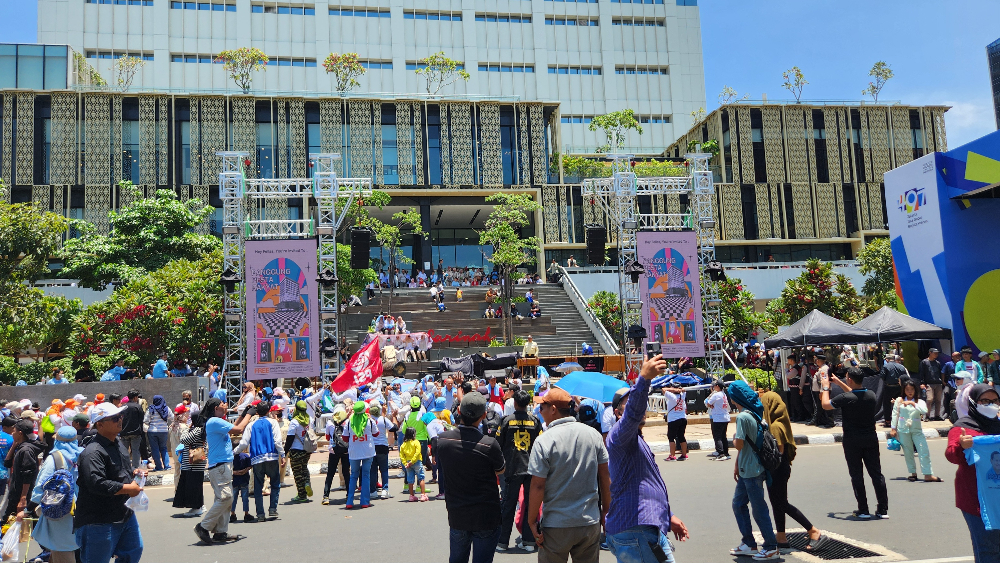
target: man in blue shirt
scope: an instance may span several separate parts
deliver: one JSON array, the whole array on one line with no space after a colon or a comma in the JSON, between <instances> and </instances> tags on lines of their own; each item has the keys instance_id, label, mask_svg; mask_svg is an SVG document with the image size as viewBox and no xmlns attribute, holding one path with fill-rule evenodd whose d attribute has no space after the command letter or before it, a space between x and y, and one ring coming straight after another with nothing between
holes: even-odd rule
<instances>
[{"instance_id":1,"label":"man in blue shirt","mask_svg":"<svg viewBox=\"0 0 1000 563\"><path fill-rule=\"evenodd\" d=\"M0 431L0 455L2 459L6 459L7 454L14 443L14 439L11 433L17 420L12 417L5 417L0 424L2 427L2 431ZM9 478L9 470L0 463L0 497L6 492Z\"/></svg>"},{"instance_id":2,"label":"man in blue shirt","mask_svg":"<svg viewBox=\"0 0 1000 563\"><path fill-rule=\"evenodd\" d=\"M167 356L166 352L160 352L158 355L159 358L153 367L152 374L152 378L164 378L168 377L168 365L166 360Z\"/></svg>"},{"instance_id":3,"label":"man in blue shirt","mask_svg":"<svg viewBox=\"0 0 1000 563\"><path fill-rule=\"evenodd\" d=\"M240 436L250 420L250 416L245 412L240 414L240 420L235 426L226 419L228 409L226 403L214 398L207 401L202 413L209 417L205 425L205 433L208 450L207 468L209 479L214 492L214 504L205 514L201 522L194 527L194 531L201 541L207 544L230 541L239 537L227 534L233 497L233 463L234 457L231 436Z\"/></svg>"},{"instance_id":4,"label":"man in blue shirt","mask_svg":"<svg viewBox=\"0 0 1000 563\"><path fill-rule=\"evenodd\" d=\"M122 375L126 372L126 368L124 366L124 359L119 359L117 360L115 365L113 366L103 374L100 380L103 381L120 381Z\"/></svg>"},{"instance_id":5,"label":"man in blue shirt","mask_svg":"<svg viewBox=\"0 0 1000 563\"><path fill-rule=\"evenodd\" d=\"M68 382L64 377L64 371L58 368L53 374L53 378L48 381L48 384L63 384Z\"/></svg>"}]
</instances>

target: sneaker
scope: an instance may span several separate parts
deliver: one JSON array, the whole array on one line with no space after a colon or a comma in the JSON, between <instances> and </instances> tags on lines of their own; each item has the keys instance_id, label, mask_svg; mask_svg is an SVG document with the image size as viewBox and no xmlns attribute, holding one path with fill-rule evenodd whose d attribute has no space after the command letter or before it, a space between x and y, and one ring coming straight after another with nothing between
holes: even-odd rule
<instances>
[{"instance_id":1,"label":"sneaker","mask_svg":"<svg viewBox=\"0 0 1000 563\"><path fill-rule=\"evenodd\" d=\"M257 523L261 523L266 522L266 517L262 514L261 514L257 516L256 521Z\"/></svg>"},{"instance_id":2,"label":"sneaker","mask_svg":"<svg viewBox=\"0 0 1000 563\"><path fill-rule=\"evenodd\" d=\"M410 494L409 497L409 502L417 502L418 500L417 496L413 494Z\"/></svg>"},{"instance_id":3,"label":"sneaker","mask_svg":"<svg viewBox=\"0 0 1000 563\"><path fill-rule=\"evenodd\" d=\"M277 510L275 509L269 509L268 516L272 518L277 518L279 515Z\"/></svg>"},{"instance_id":4,"label":"sneaker","mask_svg":"<svg viewBox=\"0 0 1000 563\"><path fill-rule=\"evenodd\" d=\"M255 521L255 518L248 513L246 513L243 519L244 523L251 523Z\"/></svg>"},{"instance_id":5,"label":"sneaker","mask_svg":"<svg viewBox=\"0 0 1000 563\"><path fill-rule=\"evenodd\" d=\"M685 453L684 455L679 456L678 461L684 461L688 459L688 457Z\"/></svg>"},{"instance_id":6,"label":"sneaker","mask_svg":"<svg viewBox=\"0 0 1000 563\"><path fill-rule=\"evenodd\" d=\"M425 493L420 495L419 500L421 502L425 502L429 501L428 495Z\"/></svg>"},{"instance_id":7,"label":"sneaker","mask_svg":"<svg viewBox=\"0 0 1000 563\"><path fill-rule=\"evenodd\" d=\"M229 521L231 523L236 523L239 521L237 516L235 513L231 513Z\"/></svg>"},{"instance_id":8,"label":"sneaker","mask_svg":"<svg viewBox=\"0 0 1000 563\"><path fill-rule=\"evenodd\" d=\"M665 458L666 461L677 461L677 457L676 457L672 455Z\"/></svg>"},{"instance_id":9,"label":"sneaker","mask_svg":"<svg viewBox=\"0 0 1000 563\"><path fill-rule=\"evenodd\" d=\"M536 546L533 544L521 544L521 549L528 553L532 553L532 552L536 551Z\"/></svg>"},{"instance_id":10,"label":"sneaker","mask_svg":"<svg viewBox=\"0 0 1000 563\"><path fill-rule=\"evenodd\" d=\"M427 481L427 484L436 484L438 483L437 479L433 478L431 480Z\"/></svg>"},{"instance_id":11,"label":"sneaker","mask_svg":"<svg viewBox=\"0 0 1000 563\"><path fill-rule=\"evenodd\" d=\"M321 505L329 505L330 503L330 501L328 497L323 497Z\"/></svg>"},{"instance_id":12,"label":"sneaker","mask_svg":"<svg viewBox=\"0 0 1000 563\"><path fill-rule=\"evenodd\" d=\"M498 544L494 550L498 553L504 553L508 551L509 547L506 545L502 544Z\"/></svg>"},{"instance_id":13,"label":"sneaker","mask_svg":"<svg viewBox=\"0 0 1000 563\"><path fill-rule=\"evenodd\" d=\"M301 503L308 502L308 499L304 497L296 496L291 499L290 498L290 502L295 503Z\"/></svg>"},{"instance_id":14,"label":"sneaker","mask_svg":"<svg viewBox=\"0 0 1000 563\"><path fill-rule=\"evenodd\" d=\"M716 461L727 461L732 459L731 456L727 455L723 455L716 458Z\"/></svg>"},{"instance_id":15,"label":"sneaker","mask_svg":"<svg viewBox=\"0 0 1000 563\"><path fill-rule=\"evenodd\" d=\"M443 493L439 493L433 498L436 500L445 500L445 494Z\"/></svg>"},{"instance_id":16,"label":"sneaker","mask_svg":"<svg viewBox=\"0 0 1000 563\"><path fill-rule=\"evenodd\" d=\"M207 530L202 527L199 522L194 528L194 531L199 539L204 543L209 544L213 543L211 536Z\"/></svg>"},{"instance_id":17,"label":"sneaker","mask_svg":"<svg viewBox=\"0 0 1000 563\"><path fill-rule=\"evenodd\" d=\"M241 539L241 536L237 535L231 535L227 533L217 533L212 536L213 542L220 543L231 541L235 541Z\"/></svg>"},{"instance_id":18,"label":"sneaker","mask_svg":"<svg viewBox=\"0 0 1000 563\"><path fill-rule=\"evenodd\" d=\"M363 504L359 506L363 509L366 508L370 508L374 505L370 504Z\"/></svg>"},{"instance_id":19,"label":"sneaker","mask_svg":"<svg viewBox=\"0 0 1000 563\"><path fill-rule=\"evenodd\" d=\"M779 559L780 555L777 549L769 551L762 548L760 551L752 555L752 559L756 561L773 560Z\"/></svg>"},{"instance_id":20,"label":"sneaker","mask_svg":"<svg viewBox=\"0 0 1000 563\"><path fill-rule=\"evenodd\" d=\"M306 483L305 488L306 496L309 497L313 496L313 490L310 484Z\"/></svg>"},{"instance_id":21,"label":"sneaker","mask_svg":"<svg viewBox=\"0 0 1000 563\"><path fill-rule=\"evenodd\" d=\"M742 556L740 555L748 556L753 555L757 552L756 547L748 547L745 543L741 543L738 547L729 550L729 554L735 556Z\"/></svg>"},{"instance_id":22,"label":"sneaker","mask_svg":"<svg viewBox=\"0 0 1000 563\"><path fill-rule=\"evenodd\" d=\"M869 520L872 518L871 514L857 510L855 510L854 512L853 510L853 515L856 519L865 520Z\"/></svg>"},{"instance_id":23,"label":"sneaker","mask_svg":"<svg viewBox=\"0 0 1000 563\"><path fill-rule=\"evenodd\" d=\"M346 504L344 508L346 509L344 510L350 510L354 509L354 505L352 504Z\"/></svg>"},{"instance_id":24,"label":"sneaker","mask_svg":"<svg viewBox=\"0 0 1000 563\"><path fill-rule=\"evenodd\" d=\"M194 517L201 516L206 508L204 506L200 508L193 508L182 515L188 517Z\"/></svg>"},{"instance_id":25,"label":"sneaker","mask_svg":"<svg viewBox=\"0 0 1000 563\"><path fill-rule=\"evenodd\" d=\"M887 510L877 510L875 516L876 518L881 519L889 519L889 514L888 516Z\"/></svg>"},{"instance_id":26,"label":"sneaker","mask_svg":"<svg viewBox=\"0 0 1000 563\"><path fill-rule=\"evenodd\" d=\"M713 452L707 455L707 457L713 458L718 457L721 455L720 453L716 452L713 451Z\"/></svg>"}]
</instances>

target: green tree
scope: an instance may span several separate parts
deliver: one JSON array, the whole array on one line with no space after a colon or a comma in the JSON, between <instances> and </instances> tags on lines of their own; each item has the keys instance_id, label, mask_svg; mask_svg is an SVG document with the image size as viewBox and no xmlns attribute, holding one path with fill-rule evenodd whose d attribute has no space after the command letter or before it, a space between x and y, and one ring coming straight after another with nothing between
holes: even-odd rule
<instances>
[{"instance_id":1,"label":"green tree","mask_svg":"<svg viewBox=\"0 0 1000 563\"><path fill-rule=\"evenodd\" d=\"M867 95L873 97L873 102L877 103L879 94L888 80L895 76L890 66L884 61L878 61L873 66L868 75L874 78L862 92L863 95Z\"/></svg>"},{"instance_id":2,"label":"green tree","mask_svg":"<svg viewBox=\"0 0 1000 563\"><path fill-rule=\"evenodd\" d=\"M594 314L617 345L621 348L623 347L623 332L622 327L623 317L621 309L619 296L617 293L601 290L593 295L588 301L588 307Z\"/></svg>"},{"instance_id":3,"label":"green tree","mask_svg":"<svg viewBox=\"0 0 1000 563\"><path fill-rule=\"evenodd\" d=\"M269 60L268 56L260 49L244 47L238 49L221 51L214 61L224 63L225 69L244 93L249 93L252 84L253 72L260 71L265 71Z\"/></svg>"},{"instance_id":4,"label":"green tree","mask_svg":"<svg viewBox=\"0 0 1000 563\"><path fill-rule=\"evenodd\" d=\"M444 51L440 51L426 58L418 60L415 73L425 79L426 85L426 93L431 94L437 94L445 87L452 84L461 79L467 82L471 76L465 69L462 62L447 57Z\"/></svg>"},{"instance_id":5,"label":"green tree","mask_svg":"<svg viewBox=\"0 0 1000 563\"><path fill-rule=\"evenodd\" d=\"M727 85L724 85L723 89L718 96L720 105L725 105L730 104L737 100L741 101L749 99L749 94L745 94L741 99L735 89Z\"/></svg>"},{"instance_id":6,"label":"green tree","mask_svg":"<svg viewBox=\"0 0 1000 563\"><path fill-rule=\"evenodd\" d=\"M884 237L879 237L866 244L858 254L859 272L866 277L861 293L870 298L870 309L876 310L884 306L897 307L891 245L889 239Z\"/></svg>"},{"instance_id":7,"label":"green tree","mask_svg":"<svg viewBox=\"0 0 1000 563\"><path fill-rule=\"evenodd\" d=\"M810 83L805 78L801 70L798 66L793 66L792 68L783 72L783 77L784 81L782 87L788 90L795 97L796 102L800 102L803 89L805 85Z\"/></svg>"},{"instance_id":8,"label":"green tree","mask_svg":"<svg viewBox=\"0 0 1000 563\"><path fill-rule=\"evenodd\" d=\"M223 289L218 280L222 271L222 253L217 250L195 260L181 259L171 261L158 270L134 279L114 292L107 300L90 306L75 318L69 346L76 360L89 359L96 373L119 357L146 373L159 350L164 350L173 358L185 358L201 365L221 362L227 343L224 327L223 306Z\"/></svg>"},{"instance_id":9,"label":"green tree","mask_svg":"<svg viewBox=\"0 0 1000 563\"><path fill-rule=\"evenodd\" d=\"M632 109L625 109L594 117L589 126L589 130L594 131L601 129L606 136L607 146L599 148L598 152L616 153L624 149L626 139L626 135L629 130L634 130L639 134L643 134L643 129L636 118Z\"/></svg>"},{"instance_id":10,"label":"green tree","mask_svg":"<svg viewBox=\"0 0 1000 563\"><path fill-rule=\"evenodd\" d=\"M180 202L172 190L158 190L153 198L140 198L119 211L108 213L112 231L107 235L98 234L94 225L81 221L74 221L72 225L82 233L80 237L67 241L60 254L65 264L60 277L79 279L82 287L101 290L114 280L126 282L140 278L150 272L158 270L171 261L183 258L195 261L211 251L222 248L218 238L193 232L196 227L204 223L213 212L213 208L196 199ZM134 189L129 181L120 184L121 190Z\"/></svg>"},{"instance_id":11,"label":"green tree","mask_svg":"<svg viewBox=\"0 0 1000 563\"><path fill-rule=\"evenodd\" d=\"M779 298L771 301L768 305L769 322L767 329L772 330L776 327L797 321L814 309L836 318L852 324L862 318L865 312L865 303L846 276L834 272L832 264L812 258L806 261L806 268L798 277L788 280Z\"/></svg>"},{"instance_id":12,"label":"green tree","mask_svg":"<svg viewBox=\"0 0 1000 563\"><path fill-rule=\"evenodd\" d=\"M763 315L754 311L754 294L747 290L741 279L735 278L729 278L718 283L720 302L720 310L723 327L723 337L733 336L741 341L747 338L748 334L764 323Z\"/></svg>"},{"instance_id":13,"label":"green tree","mask_svg":"<svg viewBox=\"0 0 1000 563\"><path fill-rule=\"evenodd\" d=\"M339 280L338 289L342 295L362 295L365 287L370 282L377 281L377 274L372 268L360 269L352 269L350 263L350 258L351 248L349 245L337 243L337 276Z\"/></svg>"},{"instance_id":14,"label":"green tree","mask_svg":"<svg viewBox=\"0 0 1000 563\"><path fill-rule=\"evenodd\" d=\"M558 174L560 163L561 160L564 177L575 179L610 177L611 173L611 167L607 163L581 156L576 156L563 153L553 155L550 168L551 174Z\"/></svg>"},{"instance_id":15,"label":"green tree","mask_svg":"<svg viewBox=\"0 0 1000 563\"><path fill-rule=\"evenodd\" d=\"M108 85L106 80L101 76L99 72L90 65L83 53L73 51L73 64L78 84L88 86L92 86L103 87Z\"/></svg>"},{"instance_id":16,"label":"green tree","mask_svg":"<svg viewBox=\"0 0 1000 563\"><path fill-rule=\"evenodd\" d=\"M389 222L384 222L370 215L362 217L358 224L371 230L375 238L381 246L387 249L389 254L389 275L394 277L397 264L411 265L414 261L405 255L400 248L403 242L404 230L407 234L420 235L424 234L421 224L420 213L413 208L394 213ZM395 292L390 283L390 295L387 313L392 314L392 297Z\"/></svg>"},{"instance_id":17,"label":"green tree","mask_svg":"<svg viewBox=\"0 0 1000 563\"><path fill-rule=\"evenodd\" d=\"M123 92L128 91L138 71L145 65L146 61L139 57L127 55L118 58L115 63L115 69L116 79L119 89Z\"/></svg>"},{"instance_id":18,"label":"green tree","mask_svg":"<svg viewBox=\"0 0 1000 563\"><path fill-rule=\"evenodd\" d=\"M501 288L501 303L505 313L509 312L512 293L512 274L519 265L535 263L535 252L540 245L537 237L523 237L520 230L529 225L529 214L541 209L541 205L533 199L532 194L497 193L486 197L485 202L494 203L494 207L485 223L485 229L479 232L481 246L491 246L494 252L486 258L491 262L503 281ZM503 318L503 340L509 344L513 343L513 323L510 314L505 314Z\"/></svg>"},{"instance_id":19,"label":"green tree","mask_svg":"<svg viewBox=\"0 0 1000 563\"><path fill-rule=\"evenodd\" d=\"M338 92L347 92L361 85L356 78L366 73L366 69L360 61L357 53L345 53L343 54L331 53L326 58L323 63L324 68L328 74L333 74L336 82L335 89Z\"/></svg>"}]
</instances>

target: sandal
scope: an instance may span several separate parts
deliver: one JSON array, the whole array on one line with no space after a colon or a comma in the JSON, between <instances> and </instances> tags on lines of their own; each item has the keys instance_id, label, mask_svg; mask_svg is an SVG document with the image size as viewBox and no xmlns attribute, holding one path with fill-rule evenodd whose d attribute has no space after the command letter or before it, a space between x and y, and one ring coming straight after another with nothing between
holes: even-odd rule
<instances>
[{"instance_id":1,"label":"sandal","mask_svg":"<svg viewBox=\"0 0 1000 563\"><path fill-rule=\"evenodd\" d=\"M816 552L820 550L829 542L829 538L826 536L821 534L819 538L815 539L810 539L804 550L811 553Z\"/></svg>"},{"instance_id":2,"label":"sandal","mask_svg":"<svg viewBox=\"0 0 1000 563\"><path fill-rule=\"evenodd\" d=\"M915 475L911 475L907 477L907 481L912 482L916 482L918 479L919 478Z\"/></svg>"},{"instance_id":3,"label":"sandal","mask_svg":"<svg viewBox=\"0 0 1000 563\"><path fill-rule=\"evenodd\" d=\"M941 478L936 476L926 476L924 479L925 482L936 482L938 483L943 482Z\"/></svg>"}]
</instances>

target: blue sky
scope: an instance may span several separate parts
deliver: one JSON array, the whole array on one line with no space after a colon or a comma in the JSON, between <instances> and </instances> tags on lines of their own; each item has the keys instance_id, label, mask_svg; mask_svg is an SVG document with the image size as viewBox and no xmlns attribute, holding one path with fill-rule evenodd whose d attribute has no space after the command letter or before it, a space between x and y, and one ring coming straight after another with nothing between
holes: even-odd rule
<instances>
[{"instance_id":1,"label":"blue sky","mask_svg":"<svg viewBox=\"0 0 1000 563\"><path fill-rule=\"evenodd\" d=\"M781 86L781 72L797 64L809 80L802 98L818 100L858 100L869 79L867 73L876 60L886 60L896 73L880 95L882 100L897 100L911 104L944 104L954 107L946 114L949 144L952 148L996 129L984 46L1000 37L1000 0L700 0L700 6L708 111L718 105L718 94L726 84L758 100L765 92L770 100L792 98ZM0 0L0 42L34 42L36 34L37 9L35 0Z\"/></svg>"}]
</instances>

